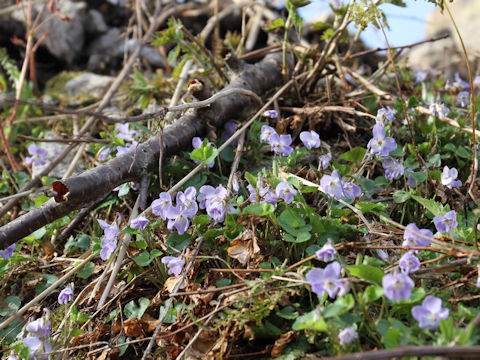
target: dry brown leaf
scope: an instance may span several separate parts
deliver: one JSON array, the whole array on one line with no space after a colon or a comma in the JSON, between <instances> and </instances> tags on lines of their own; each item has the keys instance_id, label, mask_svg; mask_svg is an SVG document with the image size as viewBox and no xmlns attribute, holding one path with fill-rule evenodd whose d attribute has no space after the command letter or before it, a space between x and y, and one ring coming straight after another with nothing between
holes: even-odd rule
<instances>
[{"instance_id":1,"label":"dry brown leaf","mask_svg":"<svg viewBox=\"0 0 480 360\"><path fill-rule=\"evenodd\" d=\"M144 329L145 333L149 333L154 331L158 325L159 321L159 319L155 319L155 318L146 313L142 316L143 326L143 331Z\"/></svg>"},{"instance_id":2,"label":"dry brown leaf","mask_svg":"<svg viewBox=\"0 0 480 360\"><path fill-rule=\"evenodd\" d=\"M146 325L141 319L137 319L136 318L132 319L129 319L123 322L123 328L124 332L127 337L138 337L145 334L144 333L143 327L148 325Z\"/></svg>"},{"instance_id":3,"label":"dry brown leaf","mask_svg":"<svg viewBox=\"0 0 480 360\"><path fill-rule=\"evenodd\" d=\"M271 355L273 359L281 355L285 346L293 340L297 333L293 330L286 333L280 335L279 339L276 340L274 345L271 351Z\"/></svg>"},{"instance_id":4,"label":"dry brown leaf","mask_svg":"<svg viewBox=\"0 0 480 360\"><path fill-rule=\"evenodd\" d=\"M231 242L230 246L227 250L229 256L239 261L241 264L246 265L253 255L261 252L254 234L251 230L247 230L240 235Z\"/></svg>"},{"instance_id":5,"label":"dry brown leaf","mask_svg":"<svg viewBox=\"0 0 480 360\"><path fill-rule=\"evenodd\" d=\"M172 276L167 279L164 284L164 289L168 291L170 293L172 293L174 289L177 284L181 279L182 275L177 275L179 276ZM187 285L187 280L186 277L180 289L184 289Z\"/></svg>"}]
</instances>

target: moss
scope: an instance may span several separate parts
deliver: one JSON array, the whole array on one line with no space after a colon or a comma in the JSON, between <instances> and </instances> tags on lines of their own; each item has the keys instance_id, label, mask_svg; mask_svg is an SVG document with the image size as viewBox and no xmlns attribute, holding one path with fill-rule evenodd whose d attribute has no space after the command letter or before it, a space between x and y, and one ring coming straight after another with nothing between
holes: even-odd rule
<instances>
[{"instance_id":1,"label":"moss","mask_svg":"<svg viewBox=\"0 0 480 360\"><path fill-rule=\"evenodd\" d=\"M65 91L65 86L67 82L81 75L87 73L84 71L78 72L72 71L62 71L57 75L49 80L46 85L45 92L45 96L65 102L76 102L82 104L90 103L98 100L96 97L89 94L85 94L74 96L68 95Z\"/></svg>"}]
</instances>

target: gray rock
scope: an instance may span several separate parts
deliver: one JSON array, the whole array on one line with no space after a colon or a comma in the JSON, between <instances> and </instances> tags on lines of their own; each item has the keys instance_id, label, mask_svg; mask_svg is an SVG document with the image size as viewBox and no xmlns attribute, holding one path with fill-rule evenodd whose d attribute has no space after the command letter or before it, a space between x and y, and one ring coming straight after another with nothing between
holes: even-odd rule
<instances>
[{"instance_id":1,"label":"gray rock","mask_svg":"<svg viewBox=\"0 0 480 360\"><path fill-rule=\"evenodd\" d=\"M88 50L89 58L87 68L90 71L95 71L104 70L108 64L116 60L122 61L125 53L129 54L135 50L138 44L138 40L134 39L125 40L122 36L121 30L117 28L112 28L92 42L92 43ZM139 56L144 59L153 66L158 67L164 67L164 58L152 47L148 46L144 46Z\"/></svg>"},{"instance_id":2,"label":"gray rock","mask_svg":"<svg viewBox=\"0 0 480 360\"><path fill-rule=\"evenodd\" d=\"M92 96L99 98L102 97L105 92L111 84L115 78L108 76L99 75L92 73L85 73L74 78L70 80L66 83L64 88L67 94L71 96L87 95Z\"/></svg>"},{"instance_id":3,"label":"gray rock","mask_svg":"<svg viewBox=\"0 0 480 360\"><path fill-rule=\"evenodd\" d=\"M61 14L69 17L72 21L63 21L56 17L50 21L46 22L36 33L37 40L47 30L48 35L42 44L47 47L50 53L56 57L65 60L68 64L72 63L76 56L80 54L84 44L84 24L87 11L87 4L84 2L76 2L69 0L64 0L58 3ZM20 9L12 13L12 17L20 21L25 21L23 11ZM42 2L35 5L35 11L38 13L45 4ZM51 15L46 10L42 16L42 21Z\"/></svg>"},{"instance_id":4,"label":"gray rock","mask_svg":"<svg viewBox=\"0 0 480 360\"><path fill-rule=\"evenodd\" d=\"M102 34L108 31L108 27L104 19L102 14L98 11L94 9L90 9L85 19L85 31L90 35L95 35Z\"/></svg>"},{"instance_id":5,"label":"gray rock","mask_svg":"<svg viewBox=\"0 0 480 360\"><path fill-rule=\"evenodd\" d=\"M442 14L440 8L436 8L427 18L426 39L448 34L449 38L431 43L427 43L413 48L409 53L409 59L408 63L412 68L426 70L436 69L443 70L447 77L453 77L454 71L459 71L462 77L466 78L467 71L462 47L454 26L446 10ZM464 42L470 60L475 70L477 60L476 56L480 51L480 43L477 37L480 32L480 23L477 21L480 16L480 1L476 0L456 0L452 3L448 2L448 6L456 22Z\"/></svg>"}]
</instances>

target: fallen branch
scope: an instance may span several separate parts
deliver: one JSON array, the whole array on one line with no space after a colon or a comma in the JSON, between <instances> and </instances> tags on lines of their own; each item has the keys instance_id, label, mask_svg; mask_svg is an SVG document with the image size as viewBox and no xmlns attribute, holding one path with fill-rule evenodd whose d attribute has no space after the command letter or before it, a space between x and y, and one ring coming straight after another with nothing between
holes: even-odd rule
<instances>
[{"instance_id":1,"label":"fallen branch","mask_svg":"<svg viewBox=\"0 0 480 360\"><path fill-rule=\"evenodd\" d=\"M0 249L5 248L47 224L106 195L116 187L126 182L138 180L145 174L155 169L158 164L158 155L160 151L159 135L152 137L147 141L139 145L136 149L121 155L100 166L88 170L77 176L54 182L53 186L57 195L38 208L14 220L0 228ZM183 116L173 124L165 128L162 137L163 148L162 152L164 156L170 156L190 146L191 139L195 136L202 136L205 132L205 125L208 121L212 125L218 127L233 116L237 118L245 117L256 103L252 96L234 94L220 98L205 109L200 109L195 113L190 113ZM242 88L258 94L264 94L279 84L282 79L280 75L282 63L281 54L271 54L255 65L243 64L240 73L232 78L232 82L224 89Z\"/></svg>"}]
</instances>

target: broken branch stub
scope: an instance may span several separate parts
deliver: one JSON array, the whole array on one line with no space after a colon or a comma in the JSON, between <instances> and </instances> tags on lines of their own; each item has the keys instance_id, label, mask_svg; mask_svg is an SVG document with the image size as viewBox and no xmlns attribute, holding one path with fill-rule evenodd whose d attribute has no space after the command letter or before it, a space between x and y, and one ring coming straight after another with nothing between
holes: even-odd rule
<instances>
[{"instance_id":1,"label":"broken branch stub","mask_svg":"<svg viewBox=\"0 0 480 360\"><path fill-rule=\"evenodd\" d=\"M77 176L55 182L54 190L58 190L56 195L57 201L51 199L39 207L13 220L0 228L0 250L5 248L45 225L63 216L68 215L71 211L82 208L110 193L114 188L126 182L138 180L146 173L155 169L158 164L158 158L160 150L159 135L155 135L134 150L119 156L99 166L88 170ZM216 127L220 127L231 118L245 118L256 104L255 100L250 96L238 94L233 94L219 99L208 108L199 109L195 112L184 115L173 124L164 128L162 141L164 156L170 156L190 146L191 139L195 136L202 136L205 132L205 124L208 122ZM265 94L282 83L281 71L282 67L281 53L267 55L262 61L252 65L244 64L239 72L231 77L231 83L224 88L243 88L260 95ZM293 66L293 61L290 57L289 67Z\"/></svg>"}]
</instances>

